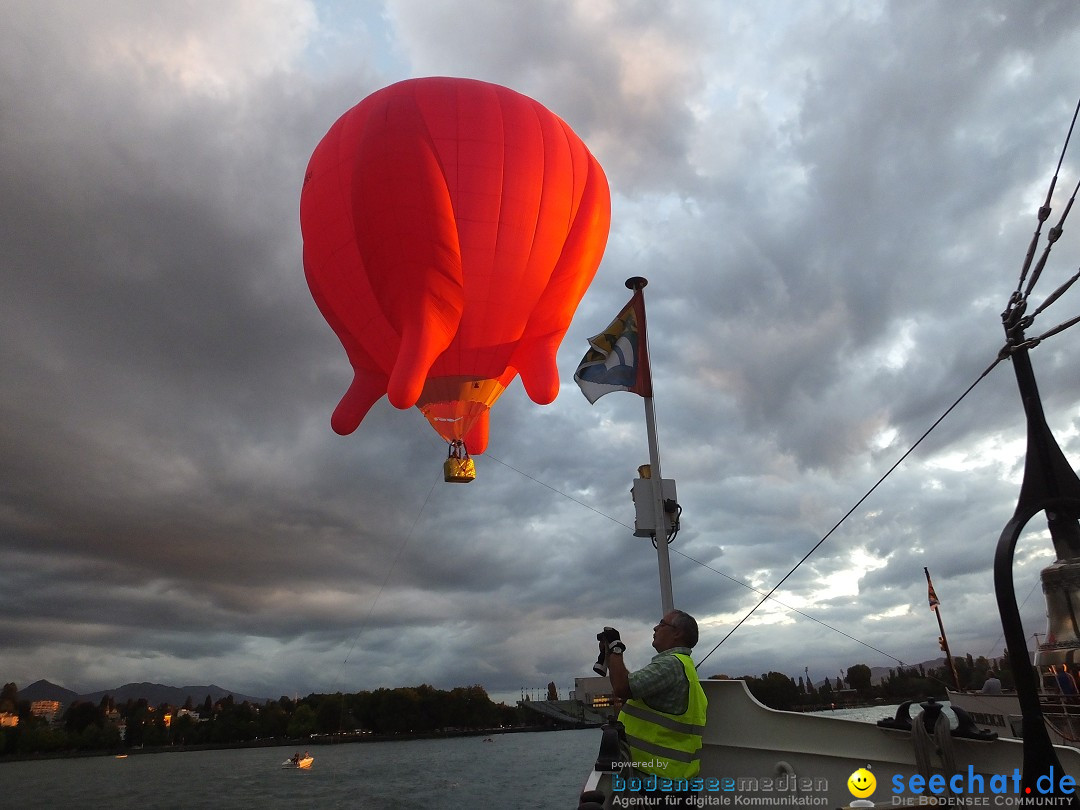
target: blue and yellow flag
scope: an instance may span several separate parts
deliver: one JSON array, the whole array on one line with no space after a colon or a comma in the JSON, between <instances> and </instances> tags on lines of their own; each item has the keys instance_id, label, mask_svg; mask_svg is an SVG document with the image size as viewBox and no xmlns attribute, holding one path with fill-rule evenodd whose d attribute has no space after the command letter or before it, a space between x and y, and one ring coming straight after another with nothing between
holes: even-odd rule
<instances>
[{"instance_id":1,"label":"blue and yellow flag","mask_svg":"<svg viewBox=\"0 0 1080 810\"><path fill-rule=\"evenodd\" d=\"M575 380L590 403L594 403L605 394L615 391L630 391L644 397L652 397L651 378L646 342L644 306L640 290L636 290L634 296L609 326L601 333L589 339L590 348L581 361L574 375Z\"/></svg>"}]
</instances>

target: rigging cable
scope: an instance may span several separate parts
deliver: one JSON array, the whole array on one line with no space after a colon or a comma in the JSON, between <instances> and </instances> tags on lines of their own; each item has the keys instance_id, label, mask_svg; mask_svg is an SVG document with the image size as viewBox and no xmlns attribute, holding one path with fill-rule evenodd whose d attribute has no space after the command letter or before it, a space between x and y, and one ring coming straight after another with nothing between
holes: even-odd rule
<instances>
[{"instance_id":1,"label":"rigging cable","mask_svg":"<svg viewBox=\"0 0 1080 810\"><path fill-rule=\"evenodd\" d=\"M1035 285L1039 279L1046 264L1051 250L1053 246L1063 233L1064 222L1070 212L1075 200L1077 192L1080 187L1079 182L1066 204L1056 226L1051 227L1047 234L1047 242L1031 276L1023 296L1025 300L1031 293ZM1039 213L1041 227L1043 214L1049 215L1049 208L1044 206ZM1057 179L1056 174L1051 184L1051 191ZM1038 228L1034 237L1038 239Z\"/></svg>"},{"instance_id":2,"label":"rigging cable","mask_svg":"<svg viewBox=\"0 0 1080 810\"><path fill-rule=\"evenodd\" d=\"M733 583L771 599L782 608L793 612L876 652L903 665L903 661L888 653L878 649L867 643L799 609L787 604L746 582L717 569L704 562L693 557L678 549L671 550L691 562L727 579ZM633 531L633 527L613 516L607 514L536 478L489 453L484 458L494 461L547 488L553 492L574 502L590 510L627 530ZM669 545L674 536L677 531L672 533Z\"/></svg>"},{"instance_id":3,"label":"rigging cable","mask_svg":"<svg viewBox=\"0 0 1080 810\"><path fill-rule=\"evenodd\" d=\"M889 653L875 647L871 644L858 638L776 598L771 591L767 593L746 582L717 569L695 558L674 547L672 551L692 562L740 586L768 599L786 610L793 612L896 662L902 666L909 666L906 662ZM609 515L540 480L489 453L485 453L485 458L494 461L532 481L545 487L553 492L574 502L626 529L633 531L633 527L613 516ZM674 538L674 532L669 541Z\"/></svg>"},{"instance_id":4,"label":"rigging cable","mask_svg":"<svg viewBox=\"0 0 1080 810\"><path fill-rule=\"evenodd\" d=\"M1023 305L1042 273L1053 245L1062 234L1064 221L1070 212L1080 186L1078 182L1057 223L1047 233L1047 243L1023 294L1020 293L1031 264L1040 236L1042 226L1050 214L1050 204L1067 149L1080 111L1080 101L1078 101L1044 204L1039 210L1037 226L1025 258L1017 288L1010 301L1010 307ZM999 353L997 357L968 388L926 431L868 491L744 617L697 664L701 664L728 639L832 534L920 444L998 363L1019 347L1010 341ZM1035 317L1057 300L1080 276L1079 271L1050 295L1032 315L1025 319L1025 325L1030 325ZM1023 345L1033 347L1048 337L1059 333L1080 321L1077 317L1056 326L1039 336L1025 341Z\"/></svg>"},{"instance_id":5,"label":"rigging cable","mask_svg":"<svg viewBox=\"0 0 1080 810\"><path fill-rule=\"evenodd\" d=\"M1048 189L1045 202L1038 212L1037 226L1025 256L1016 290L1013 296L1013 300L1018 302L1024 299L1030 292L1045 261L1045 253L1041 260L1036 276L1032 278L1028 286L1027 292L1021 295L1021 290L1030 267L1041 233L1042 226L1051 212L1050 203L1070 140L1080 111L1080 101L1079 99L1059 157L1059 161ZM1060 229L1058 234L1051 239L1051 244L1060 234Z\"/></svg>"},{"instance_id":6,"label":"rigging cable","mask_svg":"<svg viewBox=\"0 0 1080 810\"><path fill-rule=\"evenodd\" d=\"M771 598L773 602L788 610L798 614L820 625L902 665L907 665L902 660L874 646L801 610L786 604L770 594L766 594L754 586L730 576L701 561L694 558L677 549L673 549L674 552L697 564L738 584L760 595L764 594L765 598Z\"/></svg>"},{"instance_id":7,"label":"rigging cable","mask_svg":"<svg viewBox=\"0 0 1080 810\"><path fill-rule=\"evenodd\" d=\"M694 665L699 666L729 638L784 583L862 504L885 480L957 406L1002 360L1003 356L999 355L960 396L879 479L840 519L766 595L725 635L717 645Z\"/></svg>"},{"instance_id":8,"label":"rigging cable","mask_svg":"<svg viewBox=\"0 0 1080 810\"><path fill-rule=\"evenodd\" d=\"M1048 296L1046 300L1034 311L1030 317L1032 321L1037 317L1051 305L1073 285L1080 277L1080 268L1078 271L1061 285L1052 293ZM1042 338L1061 331L1063 327L1059 327L1055 331L1048 333Z\"/></svg>"},{"instance_id":9,"label":"rigging cable","mask_svg":"<svg viewBox=\"0 0 1080 810\"><path fill-rule=\"evenodd\" d=\"M1080 186L1078 182L1057 223L1047 234L1047 243L1023 294L1020 295L1040 237L1042 225L1048 218L1051 210L1050 204L1077 119L1080 114L1080 101L1078 101L1043 205L1038 212L1036 229L1026 254L1016 292L1011 296L1010 307L1022 307L1044 269L1052 246L1062 234L1064 222L1072 207ZM714 652L809 558L948 415L996 366L1003 359L1019 347L1010 340L997 357L967 389L851 508L757 604L696 664L701 664ZM1034 318L1059 298L1080 276L1079 271L1050 295L1034 313L1023 321L1030 326ZM1079 316L1056 326L1038 337L1024 341L1022 345L1033 347L1046 338L1059 333L1080 321Z\"/></svg>"}]
</instances>

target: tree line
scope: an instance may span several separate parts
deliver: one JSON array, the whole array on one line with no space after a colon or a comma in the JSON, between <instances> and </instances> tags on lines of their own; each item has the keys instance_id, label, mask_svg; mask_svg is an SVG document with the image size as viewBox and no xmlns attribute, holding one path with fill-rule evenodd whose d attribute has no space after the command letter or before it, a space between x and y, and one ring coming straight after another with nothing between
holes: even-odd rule
<instances>
[{"instance_id":1,"label":"tree line","mask_svg":"<svg viewBox=\"0 0 1080 810\"><path fill-rule=\"evenodd\" d=\"M503 727L521 727L537 718L517 707L494 703L481 685L442 690L426 685L351 693L315 694L296 700L284 697L260 705L227 697L213 702L208 694L200 705L189 699L183 706L151 705L144 699L118 703L107 695L98 703L78 701L68 706L57 723L32 715L29 701L19 701L15 683L6 683L0 691L0 712L18 715L18 726L0 728L0 756L42 754L73 751L118 750L142 747L246 744L258 740L299 740L315 735L389 735L464 732ZM893 703L930 697L944 698L954 675L947 664L934 668L899 665L874 685L868 665L856 663L835 679L827 678L818 685L777 672L742 676L754 697L769 707L784 710L810 710L833 704L882 702ZM990 674L999 678L1006 690L1014 686L1006 652L1004 658L954 657L953 661L962 689L979 689Z\"/></svg>"},{"instance_id":2,"label":"tree line","mask_svg":"<svg viewBox=\"0 0 1080 810\"><path fill-rule=\"evenodd\" d=\"M866 703L881 702L889 704L932 697L946 699L946 687L953 687L953 672L946 661L939 667L909 666L901 665L892 669L876 685L872 681L872 669L863 663L848 667L845 673L833 679L827 677L817 686L800 676L796 678L778 672L765 673L760 676L741 675L753 697L768 707L783 710L808 710L841 703ZM979 690L990 675L997 677L1005 689L1014 688L1014 682L1006 651L1002 658L987 659L984 655L974 659L970 654L952 659L961 690ZM728 676L712 676L723 679Z\"/></svg>"},{"instance_id":3,"label":"tree line","mask_svg":"<svg viewBox=\"0 0 1080 810\"><path fill-rule=\"evenodd\" d=\"M18 700L16 683L7 683L0 692L0 712L18 715L18 725L0 728L0 755L26 755L82 751L118 750L143 747L246 744L258 740L295 740L317 735L381 735L465 732L526 725L522 709L494 703L481 685L442 690L426 685L350 693L314 694L297 700L284 697L260 705L227 697L213 702L208 694L200 705L189 699L183 706L151 705L144 699L118 703L107 695L99 702L77 701L68 706L56 723L32 714L30 701Z\"/></svg>"}]
</instances>

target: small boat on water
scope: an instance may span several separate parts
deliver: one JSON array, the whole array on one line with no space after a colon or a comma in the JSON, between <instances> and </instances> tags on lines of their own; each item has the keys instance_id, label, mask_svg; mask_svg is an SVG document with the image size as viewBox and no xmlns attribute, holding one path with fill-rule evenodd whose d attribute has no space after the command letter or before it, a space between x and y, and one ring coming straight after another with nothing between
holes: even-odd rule
<instances>
[{"instance_id":1,"label":"small boat on water","mask_svg":"<svg viewBox=\"0 0 1080 810\"><path fill-rule=\"evenodd\" d=\"M1080 748L1074 747L1080 730L1080 695L1049 692L1045 675L1080 660L1080 480L1060 449L1046 421L1029 354L1039 343L1080 321L1077 317L1031 339L1024 335L1038 315L1080 277L1079 272L1029 315L1027 297L1040 275L1072 202L1050 232L1041 259L1032 264L1057 180L1056 172L1021 271L1020 282L1002 315L1007 341L986 373L1004 359L1012 362L1025 413L1028 437L1023 479L1015 511L1000 535L994 557L995 593L1016 690L998 695L949 692L953 718L934 699L903 704L895 716L874 724L769 709L756 700L741 680L702 680L708 704L700 754L701 772L691 785L667 785L667 791L691 788L700 798L693 806L747 805L772 807L1025 806L1080 807L1076 789L1080 779ZM1042 512L1058 559L1042 573L1048 620L1048 643L1039 645L1033 667L1012 581L1015 545L1031 520ZM663 787L653 782L660 792L645 802L635 795L648 779L633 771L620 722L604 725L598 757L583 787L579 810L595 810L638 804L663 805ZM660 564L662 603L670 609L670 573L665 574L667 525L643 515L637 497L638 523L652 526ZM654 483L657 516L664 510L663 483ZM659 479L658 459L651 457L653 471ZM862 770L872 773L867 786Z\"/></svg>"},{"instance_id":2,"label":"small boat on water","mask_svg":"<svg viewBox=\"0 0 1080 810\"><path fill-rule=\"evenodd\" d=\"M306 752L303 756L297 755L286 760L281 764L281 768L288 769L310 769L314 760L315 759Z\"/></svg>"}]
</instances>

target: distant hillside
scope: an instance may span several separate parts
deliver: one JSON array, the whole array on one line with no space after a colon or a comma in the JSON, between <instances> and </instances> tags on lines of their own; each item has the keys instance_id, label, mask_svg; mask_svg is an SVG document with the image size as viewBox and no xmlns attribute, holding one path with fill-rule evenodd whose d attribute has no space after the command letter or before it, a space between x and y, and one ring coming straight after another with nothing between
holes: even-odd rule
<instances>
[{"instance_id":1,"label":"distant hillside","mask_svg":"<svg viewBox=\"0 0 1080 810\"><path fill-rule=\"evenodd\" d=\"M20 700L26 700L31 702L39 700L55 700L67 705L75 701L79 695L75 692L64 688L45 680L39 680L28 686L18 691L16 696Z\"/></svg>"},{"instance_id":2,"label":"distant hillside","mask_svg":"<svg viewBox=\"0 0 1080 810\"><path fill-rule=\"evenodd\" d=\"M20 700L56 700L66 706L77 701L100 702L103 697L111 696L115 702L123 703L129 700L146 699L150 705L156 706L164 703L182 707L189 697L194 705L201 705L208 695L215 702L231 695L237 704L246 701L259 705L263 704L269 699L246 695L214 685L176 687L150 683L130 683L116 688L81 694L44 680L40 680L17 692Z\"/></svg>"}]
</instances>

